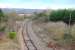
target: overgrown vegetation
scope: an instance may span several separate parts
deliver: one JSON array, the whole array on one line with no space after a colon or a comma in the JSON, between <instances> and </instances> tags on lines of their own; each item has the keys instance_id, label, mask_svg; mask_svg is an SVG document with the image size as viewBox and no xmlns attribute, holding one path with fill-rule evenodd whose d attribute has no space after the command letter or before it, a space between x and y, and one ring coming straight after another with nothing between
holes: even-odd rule
<instances>
[{"instance_id":1,"label":"overgrown vegetation","mask_svg":"<svg viewBox=\"0 0 75 50\"><path fill-rule=\"evenodd\" d=\"M59 10L53 10L50 12L49 16L47 15L45 16L45 14L43 13L42 14L36 14L36 17L34 19L38 20L38 21L42 21L42 20L38 20L39 19L41 18L41 19L45 19L46 20L47 19L47 21L52 22L52 23L51 22L49 26L50 28L47 29L50 31L50 33L52 33L53 36L52 39L57 42L57 43L61 45L69 48L68 46L70 46L71 47L72 44L74 44L75 45L75 36L74 35L75 35L75 32L72 31L75 30L75 28L71 26L74 26L75 23L75 10L74 9L59 9ZM59 22L63 22L64 23L64 26L60 23ZM52 26L51 24L54 23ZM48 24L48 23L45 23L45 24ZM46 25L44 25L45 27ZM74 48L73 50L75 50ZM58 22L58 25L57 22ZM66 24L68 24L66 25ZM66 27L66 26L68 26ZM68 29L66 30L66 29ZM45 17L45 18L44 17ZM55 23L56 23L56 24ZM40 25L41 25L41 24ZM42 24L43 25L43 24ZM57 24L57 25L56 25ZM51 25L51 26L50 25ZM70 27L70 28L69 27ZM72 28L71 28L72 27ZM51 35L51 34L50 34ZM73 34L74 34L74 35Z\"/></svg>"},{"instance_id":2,"label":"overgrown vegetation","mask_svg":"<svg viewBox=\"0 0 75 50\"><path fill-rule=\"evenodd\" d=\"M0 8L0 31L3 32L5 31L7 19L7 15L6 17Z\"/></svg>"}]
</instances>

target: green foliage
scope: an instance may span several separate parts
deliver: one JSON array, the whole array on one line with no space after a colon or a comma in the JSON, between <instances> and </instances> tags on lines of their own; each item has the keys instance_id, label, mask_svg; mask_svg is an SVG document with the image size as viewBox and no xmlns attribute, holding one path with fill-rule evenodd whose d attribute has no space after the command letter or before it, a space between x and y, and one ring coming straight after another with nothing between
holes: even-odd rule
<instances>
[{"instance_id":1,"label":"green foliage","mask_svg":"<svg viewBox=\"0 0 75 50\"><path fill-rule=\"evenodd\" d=\"M52 11L50 15L50 19L51 21L55 21L55 22L60 20L61 22L63 20L64 12L64 10L55 10L57 11Z\"/></svg>"},{"instance_id":2,"label":"green foliage","mask_svg":"<svg viewBox=\"0 0 75 50\"><path fill-rule=\"evenodd\" d=\"M16 32L10 32L9 34L9 38L12 39L16 38Z\"/></svg>"},{"instance_id":3,"label":"green foliage","mask_svg":"<svg viewBox=\"0 0 75 50\"><path fill-rule=\"evenodd\" d=\"M52 21L57 22L58 21L62 21L66 23L67 24L69 24L70 16L71 14L71 22L70 20L71 25L74 24L75 20L74 22L75 18L75 10L68 9L64 9L62 10L58 10L52 11L50 15L48 16L50 17L49 20Z\"/></svg>"}]
</instances>

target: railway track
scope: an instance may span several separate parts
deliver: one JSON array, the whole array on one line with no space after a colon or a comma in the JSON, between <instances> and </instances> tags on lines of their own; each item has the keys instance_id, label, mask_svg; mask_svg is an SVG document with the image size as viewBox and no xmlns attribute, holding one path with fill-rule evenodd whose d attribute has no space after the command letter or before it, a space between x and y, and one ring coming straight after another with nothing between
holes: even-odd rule
<instances>
[{"instance_id":1,"label":"railway track","mask_svg":"<svg viewBox=\"0 0 75 50\"><path fill-rule=\"evenodd\" d=\"M28 33L28 24L27 23L23 23L22 28L22 34L25 45L25 46L27 49L28 50L37 50L37 48L34 43L32 39L31 41L31 38Z\"/></svg>"},{"instance_id":2,"label":"railway track","mask_svg":"<svg viewBox=\"0 0 75 50\"><path fill-rule=\"evenodd\" d=\"M21 32L19 35L21 35L20 40L19 41L23 41L21 42L21 50L52 50L52 49L45 46L45 44L41 40L40 38L37 37L37 35L34 32L32 28L32 22L31 22L27 20L27 22L22 22L22 23L20 23L21 25L20 28L17 29L21 29L21 31L20 30L17 31ZM22 33L22 34L21 34Z\"/></svg>"}]
</instances>

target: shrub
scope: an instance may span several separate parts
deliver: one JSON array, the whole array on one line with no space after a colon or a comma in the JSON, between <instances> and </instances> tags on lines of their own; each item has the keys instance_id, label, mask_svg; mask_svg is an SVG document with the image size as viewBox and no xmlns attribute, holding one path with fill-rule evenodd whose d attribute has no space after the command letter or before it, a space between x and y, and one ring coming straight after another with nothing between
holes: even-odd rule
<instances>
[{"instance_id":1,"label":"shrub","mask_svg":"<svg viewBox=\"0 0 75 50\"><path fill-rule=\"evenodd\" d=\"M9 34L9 38L12 39L16 38L16 32L10 32Z\"/></svg>"}]
</instances>

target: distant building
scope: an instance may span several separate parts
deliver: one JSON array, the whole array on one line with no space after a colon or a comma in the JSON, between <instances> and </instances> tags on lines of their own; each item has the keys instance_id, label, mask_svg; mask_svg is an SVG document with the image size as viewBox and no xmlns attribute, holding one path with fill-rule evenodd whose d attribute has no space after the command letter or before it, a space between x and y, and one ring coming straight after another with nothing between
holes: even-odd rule
<instances>
[{"instance_id":1,"label":"distant building","mask_svg":"<svg viewBox=\"0 0 75 50\"><path fill-rule=\"evenodd\" d=\"M33 14L17 14L20 16L31 16Z\"/></svg>"}]
</instances>

